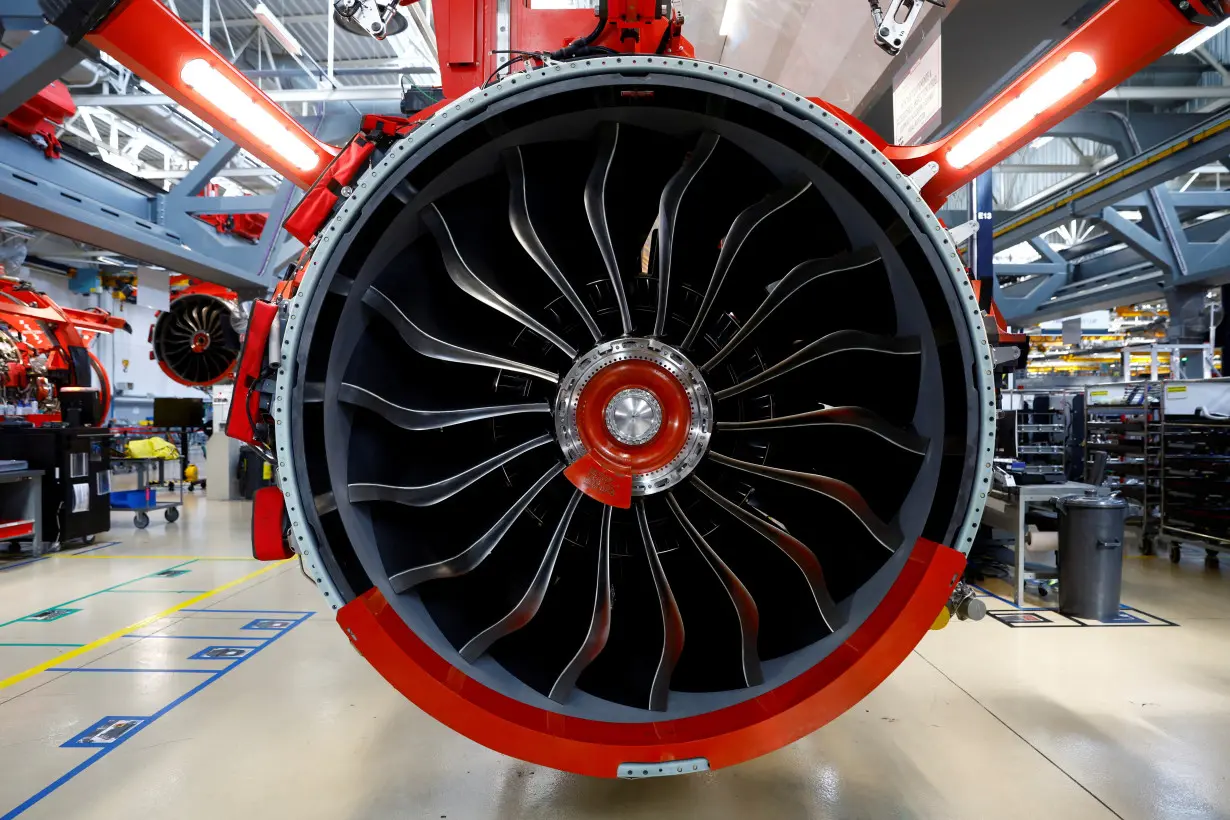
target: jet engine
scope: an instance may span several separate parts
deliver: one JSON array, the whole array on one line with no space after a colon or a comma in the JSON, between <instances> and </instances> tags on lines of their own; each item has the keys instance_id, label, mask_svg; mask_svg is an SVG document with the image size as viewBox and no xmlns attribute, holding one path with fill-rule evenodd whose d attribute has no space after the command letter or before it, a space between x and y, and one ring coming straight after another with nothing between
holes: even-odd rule
<instances>
[{"instance_id":1,"label":"jet engine","mask_svg":"<svg viewBox=\"0 0 1230 820\"><path fill-rule=\"evenodd\" d=\"M980 517L989 478L994 415L993 366L979 306L952 240L909 178L882 154L874 138L840 112L735 69L674 57L623 54L551 64L464 94L382 150L323 229L288 308L272 405L275 457L294 546L358 649L396 686L433 716L493 749L556 768L603 776L642 776L728 765L780 748L838 715L877 685L910 651L948 601Z\"/></svg>"},{"instance_id":2,"label":"jet engine","mask_svg":"<svg viewBox=\"0 0 1230 820\"><path fill-rule=\"evenodd\" d=\"M176 382L190 386L208 386L233 377L241 345L241 335L244 319L235 294L223 288L203 283L195 283L173 296L168 310L159 314L151 331L152 356L167 375Z\"/></svg>"}]
</instances>

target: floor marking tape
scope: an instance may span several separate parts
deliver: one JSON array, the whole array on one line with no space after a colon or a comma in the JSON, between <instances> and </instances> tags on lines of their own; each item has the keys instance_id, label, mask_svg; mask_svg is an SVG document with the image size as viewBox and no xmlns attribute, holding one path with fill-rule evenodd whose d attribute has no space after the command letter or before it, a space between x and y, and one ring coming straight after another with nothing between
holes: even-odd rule
<instances>
[{"instance_id":1,"label":"floor marking tape","mask_svg":"<svg viewBox=\"0 0 1230 820\"><path fill-rule=\"evenodd\" d=\"M188 608L214 595L235 587L286 563L286 561L280 561L261 568L238 579L229 582L207 592L189 599L120 629L85 645L61 654L56 657L8 677L0 680L0 690L12 686L51 668L59 666L70 660L143 628L178 611Z\"/></svg>"}]
</instances>

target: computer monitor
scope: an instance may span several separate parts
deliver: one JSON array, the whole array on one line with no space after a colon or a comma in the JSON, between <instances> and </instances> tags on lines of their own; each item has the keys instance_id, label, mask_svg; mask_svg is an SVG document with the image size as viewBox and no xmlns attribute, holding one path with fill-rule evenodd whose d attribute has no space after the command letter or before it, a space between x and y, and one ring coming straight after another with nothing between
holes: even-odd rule
<instances>
[{"instance_id":1,"label":"computer monitor","mask_svg":"<svg viewBox=\"0 0 1230 820\"><path fill-rule=\"evenodd\" d=\"M205 413L203 399L187 398L154 398L153 421L154 426L168 428L195 428L203 425Z\"/></svg>"},{"instance_id":2,"label":"computer monitor","mask_svg":"<svg viewBox=\"0 0 1230 820\"><path fill-rule=\"evenodd\" d=\"M62 419L69 427L90 426L95 426L99 424L101 412L101 402L98 388L86 387L60 387L57 396L60 406Z\"/></svg>"}]
</instances>

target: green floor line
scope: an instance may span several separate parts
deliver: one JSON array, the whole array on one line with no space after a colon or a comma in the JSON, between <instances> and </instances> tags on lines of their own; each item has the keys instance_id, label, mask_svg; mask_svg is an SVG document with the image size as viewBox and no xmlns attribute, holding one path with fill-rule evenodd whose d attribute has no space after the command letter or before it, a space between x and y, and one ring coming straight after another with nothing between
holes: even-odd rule
<instances>
[{"instance_id":1,"label":"green floor line","mask_svg":"<svg viewBox=\"0 0 1230 820\"><path fill-rule=\"evenodd\" d=\"M83 644L67 643L34 643L12 642L0 643L0 647L62 647L73 648L83 646Z\"/></svg>"},{"instance_id":2,"label":"green floor line","mask_svg":"<svg viewBox=\"0 0 1230 820\"><path fill-rule=\"evenodd\" d=\"M52 609L62 608L74 603L88 599L104 593L115 591L124 586L155 576L160 573L175 569L196 562L200 559L192 559L169 567L99 590L77 598L48 606L22 616L0 624L1 628L23 621L30 623L27 619L41 612Z\"/></svg>"}]
</instances>

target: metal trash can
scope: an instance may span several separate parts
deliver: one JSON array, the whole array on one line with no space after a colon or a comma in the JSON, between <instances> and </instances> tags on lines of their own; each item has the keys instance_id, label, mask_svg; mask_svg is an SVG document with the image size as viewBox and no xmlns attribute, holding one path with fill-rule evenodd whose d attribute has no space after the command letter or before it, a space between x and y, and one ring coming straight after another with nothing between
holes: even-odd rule
<instances>
[{"instance_id":1,"label":"metal trash can","mask_svg":"<svg viewBox=\"0 0 1230 820\"><path fill-rule=\"evenodd\" d=\"M1085 495L1062 497L1056 503L1060 514L1059 525L1058 564L1060 613L1076 617L1110 622L1118 618L1122 581L1123 544L1127 503L1122 497L1098 494L1096 490L1088 490Z\"/></svg>"}]
</instances>

